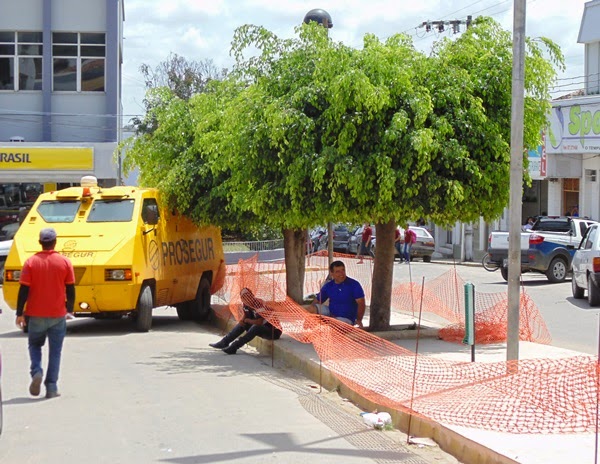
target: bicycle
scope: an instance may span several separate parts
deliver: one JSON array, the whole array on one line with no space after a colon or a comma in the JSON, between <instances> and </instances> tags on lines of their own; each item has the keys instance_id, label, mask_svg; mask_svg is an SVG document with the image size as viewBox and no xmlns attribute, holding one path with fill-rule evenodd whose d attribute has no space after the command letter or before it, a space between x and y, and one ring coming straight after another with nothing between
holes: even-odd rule
<instances>
[{"instance_id":1,"label":"bicycle","mask_svg":"<svg viewBox=\"0 0 600 464\"><path fill-rule=\"evenodd\" d=\"M489 253L487 253L483 256L482 261L482 267L489 272L493 272L499 269L501 266L499 263L491 261Z\"/></svg>"}]
</instances>

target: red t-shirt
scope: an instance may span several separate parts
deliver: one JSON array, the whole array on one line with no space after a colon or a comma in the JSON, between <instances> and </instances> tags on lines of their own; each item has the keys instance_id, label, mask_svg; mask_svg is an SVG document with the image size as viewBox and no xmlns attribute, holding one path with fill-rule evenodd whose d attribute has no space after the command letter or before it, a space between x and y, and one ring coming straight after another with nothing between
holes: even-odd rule
<instances>
[{"instance_id":1,"label":"red t-shirt","mask_svg":"<svg viewBox=\"0 0 600 464\"><path fill-rule=\"evenodd\" d=\"M66 285L75 283L74 269L70 261L65 257L53 250L44 250L27 259L23 267L20 279L20 284L28 286L29 290L25 312L26 316L43 317L63 317L66 313Z\"/></svg>"},{"instance_id":2,"label":"red t-shirt","mask_svg":"<svg viewBox=\"0 0 600 464\"><path fill-rule=\"evenodd\" d=\"M364 230L362 234L362 242L364 243L368 242L372 235L372 231L371 227L367 226Z\"/></svg>"},{"instance_id":3,"label":"red t-shirt","mask_svg":"<svg viewBox=\"0 0 600 464\"><path fill-rule=\"evenodd\" d=\"M405 243L407 243L412 244L416 242L416 233L410 229L407 228L405 231Z\"/></svg>"}]
</instances>

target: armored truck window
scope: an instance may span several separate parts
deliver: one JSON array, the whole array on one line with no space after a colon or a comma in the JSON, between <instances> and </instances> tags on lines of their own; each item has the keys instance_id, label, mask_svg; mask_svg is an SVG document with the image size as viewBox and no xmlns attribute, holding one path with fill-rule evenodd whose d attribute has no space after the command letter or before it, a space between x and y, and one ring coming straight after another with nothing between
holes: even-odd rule
<instances>
[{"instance_id":1,"label":"armored truck window","mask_svg":"<svg viewBox=\"0 0 600 464\"><path fill-rule=\"evenodd\" d=\"M68 223L73 222L80 205L80 201L44 201L37 207L37 211L46 223Z\"/></svg>"},{"instance_id":2,"label":"armored truck window","mask_svg":"<svg viewBox=\"0 0 600 464\"><path fill-rule=\"evenodd\" d=\"M132 199L127 199L123 200L95 200L86 222L128 222L132 220L133 212L135 201Z\"/></svg>"},{"instance_id":3,"label":"armored truck window","mask_svg":"<svg viewBox=\"0 0 600 464\"><path fill-rule=\"evenodd\" d=\"M159 214L158 207L157 203L155 199L144 199L143 203L142 212L142 220L147 224L155 224L158 222Z\"/></svg>"}]
</instances>

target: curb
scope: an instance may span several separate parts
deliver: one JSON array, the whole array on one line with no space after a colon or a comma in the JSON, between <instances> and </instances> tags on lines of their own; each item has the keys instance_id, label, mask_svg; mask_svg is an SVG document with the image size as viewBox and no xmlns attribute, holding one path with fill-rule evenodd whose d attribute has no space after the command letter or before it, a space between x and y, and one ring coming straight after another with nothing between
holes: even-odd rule
<instances>
[{"instance_id":1,"label":"curb","mask_svg":"<svg viewBox=\"0 0 600 464\"><path fill-rule=\"evenodd\" d=\"M369 411L375 410L388 412L391 416L394 427L405 433L410 429L410 436L426 437L434 440L442 450L454 457L464 464L517 464L519 463L452 430L441 424L422 416L388 408L367 399L340 382L332 372L321 365L316 354L314 358L310 356L304 356L294 349L294 345L301 343L284 334L275 342L257 337L249 344L257 349L260 354L272 357L292 369L299 372L312 381L317 383L323 388L330 391L337 391L340 396L351 401L364 410ZM387 340L416 338L418 330L410 330L408 325L396 326L400 330L387 332L373 332L373 334ZM211 323L223 331L228 331L236 324L232 319L226 320L213 316ZM437 337L438 329L424 328L420 330L420 337Z\"/></svg>"}]
</instances>

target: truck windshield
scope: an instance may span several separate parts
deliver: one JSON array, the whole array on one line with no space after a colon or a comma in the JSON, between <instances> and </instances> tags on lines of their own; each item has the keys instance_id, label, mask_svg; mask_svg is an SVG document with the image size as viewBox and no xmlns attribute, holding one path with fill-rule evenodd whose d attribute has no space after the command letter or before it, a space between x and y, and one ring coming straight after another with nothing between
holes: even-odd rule
<instances>
[{"instance_id":1,"label":"truck windshield","mask_svg":"<svg viewBox=\"0 0 600 464\"><path fill-rule=\"evenodd\" d=\"M46 223L66 223L73 222L80 205L79 201L69 200L71 201L44 201L37 207L37 211Z\"/></svg>"},{"instance_id":2,"label":"truck windshield","mask_svg":"<svg viewBox=\"0 0 600 464\"><path fill-rule=\"evenodd\" d=\"M135 200L131 199L127 199L123 200L95 200L86 222L128 222L132 220L132 218Z\"/></svg>"}]
</instances>

